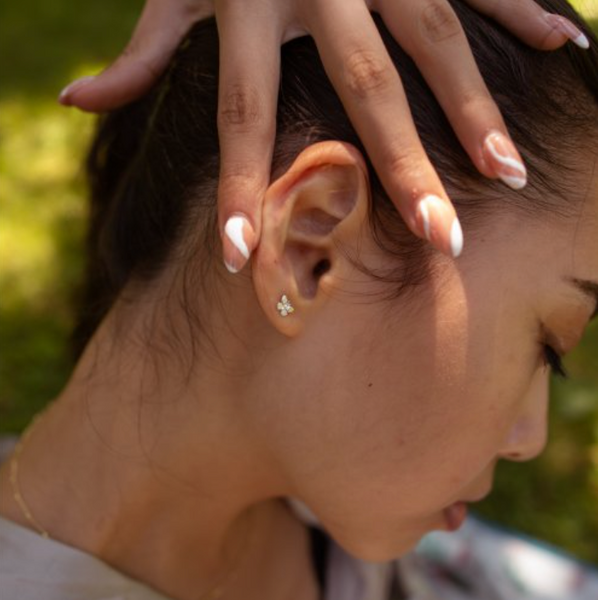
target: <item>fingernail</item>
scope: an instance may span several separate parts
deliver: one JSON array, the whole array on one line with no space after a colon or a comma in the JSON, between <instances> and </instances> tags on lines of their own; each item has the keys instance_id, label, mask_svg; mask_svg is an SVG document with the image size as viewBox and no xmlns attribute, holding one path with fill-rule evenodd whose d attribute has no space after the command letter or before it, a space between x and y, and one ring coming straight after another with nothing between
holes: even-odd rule
<instances>
[{"instance_id":1,"label":"fingernail","mask_svg":"<svg viewBox=\"0 0 598 600\"><path fill-rule=\"evenodd\" d=\"M250 257L253 247L255 234L251 225L247 219L240 215L236 215L229 218L224 229L223 249L224 263L229 272L234 273L238 273L245 265Z\"/></svg>"},{"instance_id":2,"label":"fingernail","mask_svg":"<svg viewBox=\"0 0 598 600\"><path fill-rule=\"evenodd\" d=\"M455 216L451 227L450 240L452 255L455 259L461 255L463 249L464 241L462 229L459 219Z\"/></svg>"},{"instance_id":3,"label":"fingernail","mask_svg":"<svg viewBox=\"0 0 598 600\"><path fill-rule=\"evenodd\" d=\"M582 49L590 49L590 43L586 35L575 25L569 20L563 16L549 13L546 13L546 21L556 30L564 35Z\"/></svg>"},{"instance_id":4,"label":"fingernail","mask_svg":"<svg viewBox=\"0 0 598 600\"><path fill-rule=\"evenodd\" d=\"M518 152L510 139L500 132L492 132L486 138L483 145L483 149L485 158L488 163L493 169L496 175L507 185L513 189L519 190L525 187L527 183L527 171Z\"/></svg>"},{"instance_id":5,"label":"fingernail","mask_svg":"<svg viewBox=\"0 0 598 600\"><path fill-rule=\"evenodd\" d=\"M75 91L83 87L90 82L95 79L95 76L86 76L75 80L65 87L61 92L58 98L59 103L66 105L70 104L68 96Z\"/></svg>"},{"instance_id":6,"label":"fingernail","mask_svg":"<svg viewBox=\"0 0 598 600\"><path fill-rule=\"evenodd\" d=\"M448 203L437 196L433 195L427 195L419 201L417 208L417 213L421 222L421 229L427 240L442 252L456 259L462 253L464 242L462 229L458 218Z\"/></svg>"}]
</instances>

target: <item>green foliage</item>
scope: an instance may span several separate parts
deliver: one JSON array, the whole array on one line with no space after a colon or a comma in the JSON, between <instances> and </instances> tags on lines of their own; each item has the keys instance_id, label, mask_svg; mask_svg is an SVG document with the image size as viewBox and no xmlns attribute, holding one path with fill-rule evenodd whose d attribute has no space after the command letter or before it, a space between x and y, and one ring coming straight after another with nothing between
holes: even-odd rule
<instances>
[{"instance_id":1,"label":"green foliage","mask_svg":"<svg viewBox=\"0 0 598 600\"><path fill-rule=\"evenodd\" d=\"M62 108L56 101L60 88L77 76L96 72L121 50L125 44L142 5L141 1L107 0L82 4L66 0L29 0L26 4L3 2L0 23L0 71L3 77L0 92L0 170L2 174L0 237L0 431L21 431L35 411L60 391L71 369L66 342L72 323L71 295L81 272L82 238L85 215L84 192L81 179L81 159L93 125L93 116Z\"/></svg>"},{"instance_id":2,"label":"green foliage","mask_svg":"<svg viewBox=\"0 0 598 600\"><path fill-rule=\"evenodd\" d=\"M3 79L0 89L0 170L2 174L0 236L0 432L19 432L35 412L60 391L71 369L66 343L72 322L71 293L80 275L85 205L79 163L93 124L93 117L57 106L55 99L60 88L75 77L96 72L118 53L126 42L142 5L141 0L107 0L79 3L62 0L29 0L27 4L3 2L0 23L0 70ZM573 382L553 382L550 447L540 459L526 465L504 464L498 471L496 491L480 508L483 515L557 544L586 559L598 563L598 405L598 322L567 361ZM598 30L598 0L579 0L573 3L586 12Z\"/></svg>"}]
</instances>

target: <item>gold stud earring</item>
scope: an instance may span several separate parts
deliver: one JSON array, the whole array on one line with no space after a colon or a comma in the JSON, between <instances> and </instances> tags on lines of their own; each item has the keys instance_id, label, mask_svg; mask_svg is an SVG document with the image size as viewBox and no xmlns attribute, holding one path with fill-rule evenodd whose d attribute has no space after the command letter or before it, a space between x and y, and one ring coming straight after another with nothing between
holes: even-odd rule
<instances>
[{"instance_id":1,"label":"gold stud earring","mask_svg":"<svg viewBox=\"0 0 598 600\"><path fill-rule=\"evenodd\" d=\"M287 316L295 311L286 294L283 294L281 297L280 302L278 302L276 307L282 317L286 317Z\"/></svg>"}]
</instances>

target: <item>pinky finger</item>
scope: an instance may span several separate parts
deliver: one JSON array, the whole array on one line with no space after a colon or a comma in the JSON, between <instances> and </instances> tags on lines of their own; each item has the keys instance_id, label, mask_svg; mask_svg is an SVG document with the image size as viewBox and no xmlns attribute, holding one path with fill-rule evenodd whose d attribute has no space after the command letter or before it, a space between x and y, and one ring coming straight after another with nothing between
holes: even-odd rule
<instances>
[{"instance_id":1,"label":"pinky finger","mask_svg":"<svg viewBox=\"0 0 598 600\"><path fill-rule=\"evenodd\" d=\"M76 80L64 89L59 96L59 102L66 106L74 106L90 112L100 112L117 108L139 98L152 86L164 71L179 43L194 23L203 13L186 9L178 0L148 0L130 41L126 48L113 64L97 76L87 77Z\"/></svg>"}]
</instances>

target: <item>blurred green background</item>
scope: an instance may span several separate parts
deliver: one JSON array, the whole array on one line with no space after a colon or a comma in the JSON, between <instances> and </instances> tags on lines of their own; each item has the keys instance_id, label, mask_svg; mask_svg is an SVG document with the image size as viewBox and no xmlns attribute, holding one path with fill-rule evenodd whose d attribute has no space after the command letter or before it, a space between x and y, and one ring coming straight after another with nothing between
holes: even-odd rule
<instances>
[{"instance_id":1,"label":"blurred green background","mask_svg":"<svg viewBox=\"0 0 598 600\"><path fill-rule=\"evenodd\" d=\"M60 89L74 78L99 71L123 49L143 4L141 0L103 0L76 2L65 0L25 0L21 2L1 1L0 23L0 434L21 431L34 413L59 392L71 368L66 341L72 324L72 294L82 267L82 242L86 207L80 160L93 127L94 117L61 107L55 102ZM480 513L506 525L555 543L582 558L598 565L598 323L594 324L577 350L565 361L573 381L553 383L550 445L542 458L524 465L504 463L499 470L495 492L481 507ZM580 0L574 3L598 29L598 0Z\"/></svg>"}]
</instances>

